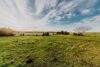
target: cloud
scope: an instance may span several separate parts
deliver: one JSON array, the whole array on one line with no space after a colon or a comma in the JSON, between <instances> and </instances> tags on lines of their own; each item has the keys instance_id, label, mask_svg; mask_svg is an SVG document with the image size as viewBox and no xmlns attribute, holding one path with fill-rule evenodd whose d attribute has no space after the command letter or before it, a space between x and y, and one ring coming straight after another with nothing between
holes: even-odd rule
<instances>
[{"instance_id":1,"label":"cloud","mask_svg":"<svg viewBox=\"0 0 100 67\"><path fill-rule=\"evenodd\" d=\"M36 11L36 15L40 15L44 10L48 10L52 8L56 7L57 1L58 0L35 0L35 5Z\"/></svg>"},{"instance_id":2,"label":"cloud","mask_svg":"<svg viewBox=\"0 0 100 67\"><path fill-rule=\"evenodd\" d=\"M90 9L86 9L81 12L84 16L85 15L92 13L91 12L91 10Z\"/></svg>"},{"instance_id":3,"label":"cloud","mask_svg":"<svg viewBox=\"0 0 100 67\"><path fill-rule=\"evenodd\" d=\"M99 15L89 18L84 19L77 23L75 23L73 24L73 28L77 27L78 26L89 26L93 28L91 31L99 31L100 33L100 15Z\"/></svg>"},{"instance_id":4,"label":"cloud","mask_svg":"<svg viewBox=\"0 0 100 67\"><path fill-rule=\"evenodd\" d=\"M25 29L30 30L49 30L51 29L52 31L54 27L55 31L58 27L61 29L65 29L64 28L62 23L64 22L65 27L68 25L65 21L69 21L67 22L71 23L70 20L75 20L72 18L76 17L75 18L80 15L80 16L83 15L87 15L91 14L92 11L90 10L94 9L95 4L99 1L97 0L91 0L93 1L89 0L0 0L0 27L10 27L17 30L27 30ZM57 25L60 24L60 26L55 26L56 25ZM56 27L51 26L53 25ZM31 6L28 5L31 4ZM54 23L55 22L57 23Z\"/></svg>"},{"instance_id":5,"label":"cloud","mask_svg":"<svg viewBox=\"0 0 100 67\"><path fill-rule=\"evenodd\" d=\"M85 15L85 16L91 15L94 12L92 11L94 9L94 7L98 1L98 0L93 0L92 2L91 0L70 0L69 2L68 0L64 0L58 4L55 9L52 9L56 11L54 12L50 16L53 17L51 18L53 21L56 21L57 17L61 16L62 18L61 20L65 20L65 18L68 20L71 19L71 20L75 20L73 19L74 17L81 16L81 15ZM53 18L53 19L52 18ZM58 21L57 22L58 22Z\"/></svg>"},{"instance_id":6,"label":"cloud","mask_svg":"<svg viewBox=\"0 0 100 67\"><path fill-rule=\"evenodd\" d=\"M44 26L46 24L47 20L46 16L45 18L44 16L43 18L38 20L33 18L31 14L31 12L28 6L28 0L8 0L10 1L6 0L0 0L0 27L10 27L14 29L19 29L17 30L21 29L19 30L23 29L27 30L25 29L31 29L31 31L33 26L33 28L37 26L38 29L38 26Z\"/></svg>"}]
</instances>

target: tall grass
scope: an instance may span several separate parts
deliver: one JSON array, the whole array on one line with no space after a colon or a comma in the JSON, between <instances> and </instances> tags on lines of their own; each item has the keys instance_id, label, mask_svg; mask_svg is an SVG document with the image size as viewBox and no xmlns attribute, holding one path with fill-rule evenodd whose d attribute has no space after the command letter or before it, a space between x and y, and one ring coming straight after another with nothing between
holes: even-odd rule
<instances>
[{"instance_id":1,"label":"tall grass","mask_svg":"<svg viewBox=\"0 0 100 67\"><path fill-rule=\"evenodd\" d=\"M80 36L64 35L56 35L52 36L47 36L49 37L43 36L27 36L11 37L0 37L0 66L5 67L37 67L100 67L100 36L94 37L96 36Z\"/></svg>"}]
</instances>

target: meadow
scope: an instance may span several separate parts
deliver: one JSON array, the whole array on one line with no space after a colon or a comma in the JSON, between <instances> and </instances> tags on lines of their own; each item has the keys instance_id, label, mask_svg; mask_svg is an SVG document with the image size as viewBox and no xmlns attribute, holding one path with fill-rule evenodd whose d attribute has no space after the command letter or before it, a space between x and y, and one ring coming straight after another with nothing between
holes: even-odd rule
<instances>
[{"instance_id":1,"label":"meadow","mask_svg":"<svg viewBox=\"0 0 100 67\"><path fill-rule=\"evenodd\" d=\"M18 36L4 37L0 37L0 67L100 67L100 33L89 33L84 36L80 36L66 35L59 35L41 36Z\"/></svg>"}]
</instances>

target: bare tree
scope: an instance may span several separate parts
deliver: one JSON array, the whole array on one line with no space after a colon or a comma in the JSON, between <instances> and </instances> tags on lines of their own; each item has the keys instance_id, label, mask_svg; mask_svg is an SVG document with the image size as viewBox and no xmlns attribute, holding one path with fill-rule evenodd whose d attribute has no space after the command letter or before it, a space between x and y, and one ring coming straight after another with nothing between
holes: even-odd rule
<instances>
[{"instance_id":1,"label":"bare tree","mask_svg":"<svg viewBox=\"0 0 100 67\"><path fill-rule=\"evenodd\" d=\"M73 30L78 33L83 33L92 29L90 26L78 26Z\"/></svg>"}]
</instances>

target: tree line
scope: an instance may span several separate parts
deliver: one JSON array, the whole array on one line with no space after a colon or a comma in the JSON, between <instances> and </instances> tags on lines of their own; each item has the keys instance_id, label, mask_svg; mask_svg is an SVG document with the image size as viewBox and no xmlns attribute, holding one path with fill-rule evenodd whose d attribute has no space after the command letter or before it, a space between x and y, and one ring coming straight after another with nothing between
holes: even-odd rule
<instances>
[{"instance_id":1,"label":"tree line","mask_svg":"<svg viewBox=\"0 0 100 67\"><path fill-rule=\"evenodd\" d=\"M75 28L73 34L73 35L78 36L84 36L84 34L87 30L88 31L92 29L91 27L83 26L79 26ZM0 36L15 36L16 34L17 33L13 30L9 28L0 28ZM70 35L71 33L67 31L58 31L56 32L52 32L52 36L53 35ZM50 36L50 34L51 32L42 32L41 36ZM23 34L20 34L20 36L25 36L24 32ZM39 36L37 33L35 36Z\"/></svg>"}]
</instances>

